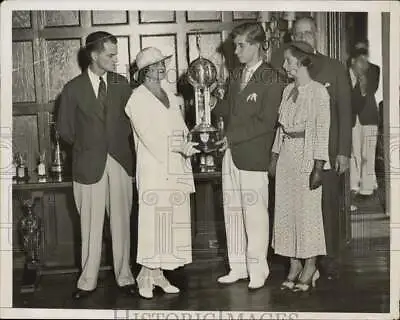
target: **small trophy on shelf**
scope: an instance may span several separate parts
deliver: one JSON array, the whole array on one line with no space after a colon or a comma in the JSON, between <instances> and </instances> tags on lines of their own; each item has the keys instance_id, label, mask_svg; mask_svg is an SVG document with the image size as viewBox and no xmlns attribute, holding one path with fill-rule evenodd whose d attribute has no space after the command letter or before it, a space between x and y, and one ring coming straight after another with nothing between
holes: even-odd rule
<instances>
[{"instance_id":1,"label":"small trophy on shelf","mask_svg":"<svg viewBox=\"0 0 400 320\"><path fill-rule=\"evenodd\" d=\"M58 182L62 182L63 180L63 159L61 150L60 146L59 135L56 129L55 131L55 143L53 159L51 170L54 181Z\"/></svg>"},{"instance_id":2,"label":"small trophy on shelf","mask_svg":"<svg viewBox=\"0 0 400 320\"><path fill-rule=\"evenodd\" d=\"M47 181L47 173L45 161L45 150L43 153L39 155L39 161L37 169L38 175L38 182L42 183Z\"/></svg>"},{"instance_id":3,"label":"small trophy on shelf","mask_svg":"<svg viewBox=\"0 0 400 320\"><path fill-rule=\"evenodd\" d=\"M17 174L16 178L18 183L22 183L27 182L28 178L29 180L28 173L28 168L26 164L26 154L18 153L17 154L18 163L17 168Z\"/></svg>"}]
</instances>

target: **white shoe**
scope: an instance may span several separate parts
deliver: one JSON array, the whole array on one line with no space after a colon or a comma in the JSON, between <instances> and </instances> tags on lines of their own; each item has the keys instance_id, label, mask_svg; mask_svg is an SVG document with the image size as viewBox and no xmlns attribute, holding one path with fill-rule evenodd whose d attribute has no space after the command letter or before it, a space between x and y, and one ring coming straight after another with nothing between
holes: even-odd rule
<instances>
[{"instance_id":1,"label":"white shoe","mask_svg":"<svg viewBox=\"0 0 400 320\"><path fill-rule=\"evenodd\" d=\"M358 210L358 207L355 205L351 205L350 207L350 211L352 211L353 212Z\"/></svg>"},{"instance_id":2,"label":"white shoe","mask_svg":"<svg viewBox=\"0 0 400 320\"><path fill-rule=\"evenodd\" d=\"M154 286L157 286L161 288L165 293L174 294L178 293L181 291L177 287L170 284L170 283L161 272L159 275L159 276L154 279Z\"/></svg>"},{"instance_id":3,"label":"white shoe","mask_svg":"<svg viewBox=\"0 0 400 320\"><path fill-rule=\"evenodd\" d=\"M165 293L171 294L175 294L180 292L180 289L175 286L174 286L170 284L170 285L162 287L160 286Z\"/></svg>"},{"instance_id":4,"label":"white shoe","mask_svg":"<svg viewBox=\"0 0 400 320\"><path fill-rule=\"evenodd\" d=\"M217 280L219 283L226 284L234 283L242 279L245 279L249 277L247 275L243 275L237 274L231 271L226 275L218 278Z\"/></svg>"},{"instance_id":5,"label":"white shoe","mask_svg":"<svg viewBox=\"0 0 400 320\"><path fill-rule=\"evenodd\" d=\"M148 299L152 299L153 297L153 288L151 287L141 287L143 288L139 288L139 295L144 298Z\"/></svg>"},{"instance_id":6,"label":"white shoe","mask_svg":"<svg viewBox=\"0 0 400 320\"><path fill-rule=\"evenodd\" d=\"M266 278L267 280L268 275L265 275L265 277L250 277L250 281L248 287L250 289L258 289L264 286L265 284Z\"/></svg>"},{"instance_id":7,"label":"white shoe","mask_svg":"<svg viewBox=\"0 0 400 320\"><path fill-rule=\"evenodd\" d=\"M258 289L264 286L266 278L255 278L251 279L250 278L249 289Z\"/></svg>"}]
</instances>

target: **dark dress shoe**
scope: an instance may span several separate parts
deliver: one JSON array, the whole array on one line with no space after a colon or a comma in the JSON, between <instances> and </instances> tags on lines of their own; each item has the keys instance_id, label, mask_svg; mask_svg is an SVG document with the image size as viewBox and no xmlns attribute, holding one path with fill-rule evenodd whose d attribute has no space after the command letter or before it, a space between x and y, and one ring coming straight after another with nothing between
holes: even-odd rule
<instances>
[{"instance_id":1,"label":"dark dress shoe","mask_svg":"<svg viewBox=\"0 0 400 320\"><path fill-rule=\"evenodd\" d=\"M128 295L136 295L137 290L136 289L136 285L127 285L125 286L118 286L119 290L125 294Z\"/></svg>"},{"instance_id":2,"label":"dark dress shoe","mask_svg":"<svg viewBox=\"0 0 400 320\"><path fill-rule=\"evenodd\" d=\"M86 290L77 289L73 294L73 298L76 300L77 300L87 297L92 294L95 290L88 291Z\"/></svg>"}]
</instances>

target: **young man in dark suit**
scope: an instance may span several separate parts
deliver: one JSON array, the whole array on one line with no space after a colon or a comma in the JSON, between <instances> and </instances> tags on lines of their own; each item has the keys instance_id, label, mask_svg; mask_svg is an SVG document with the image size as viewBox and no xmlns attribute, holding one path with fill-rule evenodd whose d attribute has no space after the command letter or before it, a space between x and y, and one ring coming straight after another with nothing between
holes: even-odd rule
<instances>
[{"instance_id":1,"label":"young man in dark suit","mask_svg":"<svg viewBox=\"0 0 400 320\"><path fill-rule=\"evenodd\" d=\"M232 72L228 81L228 90L223 100L218 102L213 111L215 115L222 116L226 125L226 136L223 141L222 148L225 152L222 168L222 181L224 197L224 212L230 273L217 279L219 283L232 283L245 278L250 277L249 289L256 289L263 286L269 274L269 267L267 261L267 255L269 238L268 191L268 178L267 167L269 163L271 149L274 137L278 108L280 103L283 85L277 82L277 73L270 68L263 60L263 46L265 42L265 33L260 23L245 23L235 28L232 33L235 49L235 54L243 66Z\"/></svg>"},{"instance_id":2,"label":"young man in dark suit","mask_svg":"<svg viewBox=\"0 0 400 320\"><path fill-rule=\"evenodd\" d=\"M327 250L327 256L320 259L320 267L329 280L339 275L339 268L338 259L340 255L340 223L339 218L341 198L343 195L344 182L342 178L343 174L349 169L349 163L351 151L352 136L351 115L351 100L350 96L351 92L345 66L340 61L330 58L319 53L315 50L322 62L322 68L320 68L317 74L311 74L312 78L324 85L327 89L330 96L331 119L331 123L329 145L329 153L332 170L328 170L324 171L323 180L323 198L322 203L325 235ZM304 41L308 43L314 48L316 48L316 40L317 28L314 20L310 16L296 20L293 29L293 40Z\"/></svg>"},{"instance_id":3,"label":"young man in dark suit","mask_svg":"<svg viewBox=\"0 0 400 320\"><path fill-rule=\"evenodd\" d=\"M368 196L372 195L377 186L375 171L375 154L377 139L379 113L375 95L379 85L380 68L368 62L368 49L360 47L353 50L350 55L348 73L352 88L352 108L353 112L352 117L353 135L352 139L353 143L350 173L351 190L355 193L364 196Z\"/></svg>"},{"instance_id":4,"label":"young man in dark suit","mask_svg":"<svg viewBox=\"0 0 400 320\"><path fill-rule=\"evenodd\" d=\"M72 163L73 189L76 206L81 218L82 256L82 271L77 286L78 290L74 294L74 298L79 299L87 296L96 289L101 255L103 226L105 209L110 217L114 268L117 284L126 293L133 294L135 281L130 268L130 218L132 203L133 149L130 141L131 131L130 123L124 112L125 105L131 94L131 89L126 78L113 72L117 61L117 38L109 33L100 31L90 34L86 39L86 49L90 64L84 72L67 83L62 91L58 116L58 130L62 138L73 146Z\"/></svg>"}]
</instances>

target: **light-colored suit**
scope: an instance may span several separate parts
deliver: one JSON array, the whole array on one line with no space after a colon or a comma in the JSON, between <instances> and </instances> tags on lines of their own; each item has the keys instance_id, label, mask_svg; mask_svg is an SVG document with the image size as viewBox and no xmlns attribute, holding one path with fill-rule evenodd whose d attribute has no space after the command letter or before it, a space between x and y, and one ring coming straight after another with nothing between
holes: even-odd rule
<instances>
[{"instance_id":1,"label":"light-colored suit","mask_svg":"<svg viewBox=\"0 0 400 320\"><path fill-rule=\"evenodd\" d=\"M166 89L170 105L169 109L150 92L145 86L141 85L133 91L125 110L131 121L135 139L135 147L137 155L137 167L136 174L139 203L138 241L137 262L147 267L171 270L192 262L190 214L190 193L195 192L190 158L186 159L180 154L171 150L182 142L189 133L180 110L177 97Z\"/></svg>"}]
</instances>

